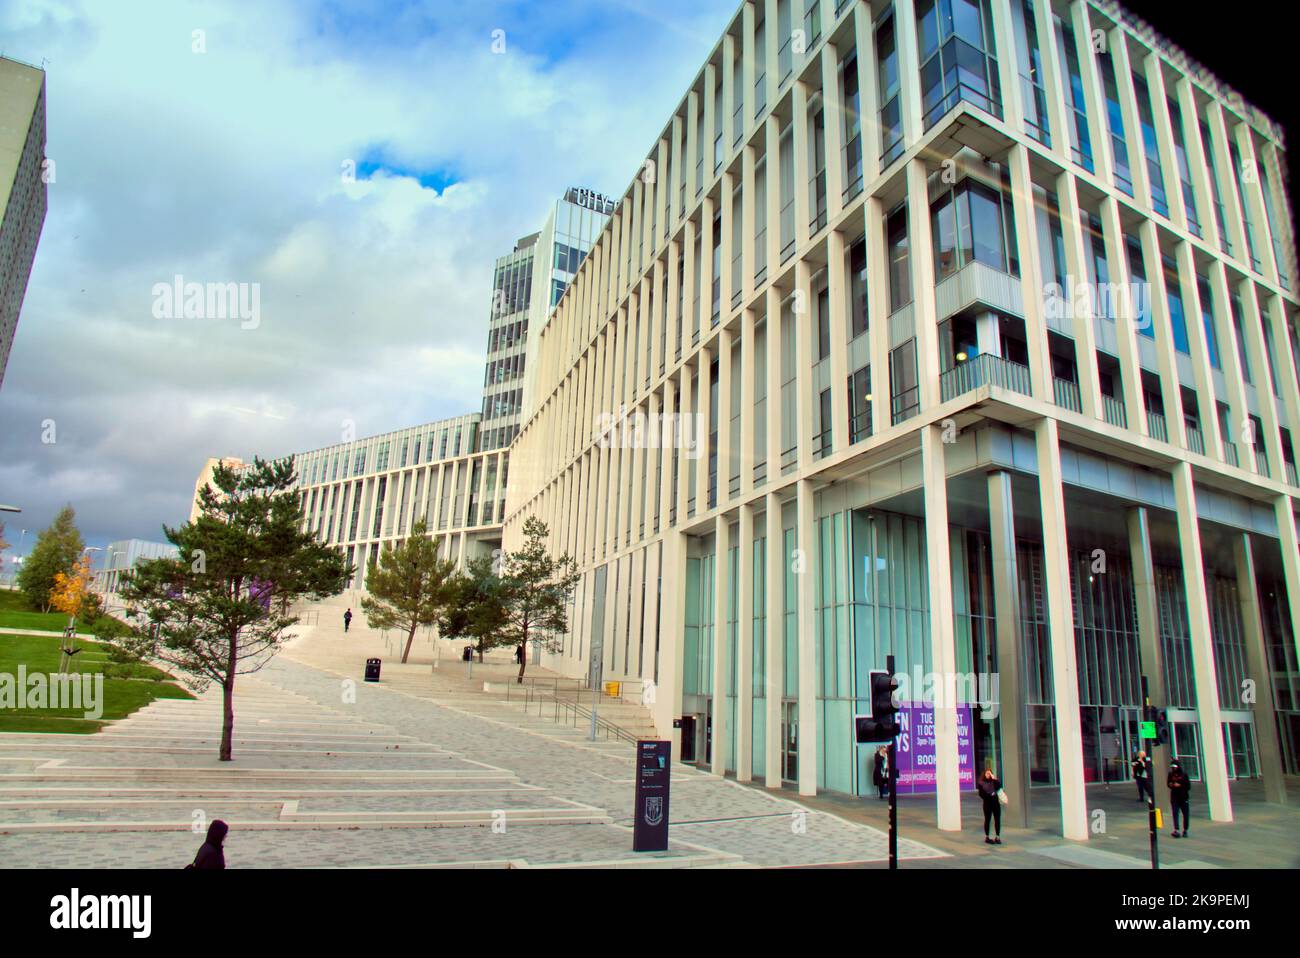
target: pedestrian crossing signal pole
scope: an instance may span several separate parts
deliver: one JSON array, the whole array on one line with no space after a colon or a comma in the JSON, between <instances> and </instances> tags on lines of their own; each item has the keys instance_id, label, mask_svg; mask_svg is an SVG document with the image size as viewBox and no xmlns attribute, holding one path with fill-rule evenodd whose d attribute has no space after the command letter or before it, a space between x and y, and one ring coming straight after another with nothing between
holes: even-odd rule
<instances>
[{"instance_id":1,"label":"pedestrian crossing signal pole","mask_svg":"<svg viewBox=\"0 0 1300 958\"><path fill-rule=\"evenodd\" d=\"M1149 830L1150 853L1153 870L1159 870L1158 836L1159 830L1158 811L1155 798L1155 786L1151 773L1154 769L1154 763L1148 754L1144 771L1147 783L1148 818ZM1143 719L1139 728L1139 739L1147 743L1147 748L1154 749L1158 743L1156 728L1156 710L1151 706L1147 676L1141 675L1141 683L1143 706Z\"/></svg>"},{"instance_id":2,"label":"pedestrian crossing signal pole","mask_svg":"<svg viewBox=\"0 0 1300 958\"><path fill-rule=\"evenodd\" d=\"M894 697L898 684L894 677L895 660L893 655L888 655L885 671L874 670L869 673L870 715L855 715L855 741L860 745L887 742L885 778L889 789L889 869L897 869L897 784L896 739L900 729L897 717L898 709Z\"/></svg>"}]
</instances>

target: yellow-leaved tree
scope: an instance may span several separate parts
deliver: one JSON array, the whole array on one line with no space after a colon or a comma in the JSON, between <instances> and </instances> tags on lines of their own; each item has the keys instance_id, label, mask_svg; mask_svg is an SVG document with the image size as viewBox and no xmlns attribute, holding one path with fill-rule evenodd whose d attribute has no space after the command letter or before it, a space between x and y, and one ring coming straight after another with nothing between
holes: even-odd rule
<instances>
[{"instance_id":1,"label":"yellow-leaved tree","mask_svg":"<svg viewBox=\"0 0 1300 958\"><path fill-rule=\"evenodd\" d=\"M54 577L54 586L51 594L50 603L53 608L73 618L82 617L92 612L95 598L90 590L91 574L91 562L89 557L84 555L74 564L71 576L62 572L57 572Z\"/></svg>"}]
</instances>

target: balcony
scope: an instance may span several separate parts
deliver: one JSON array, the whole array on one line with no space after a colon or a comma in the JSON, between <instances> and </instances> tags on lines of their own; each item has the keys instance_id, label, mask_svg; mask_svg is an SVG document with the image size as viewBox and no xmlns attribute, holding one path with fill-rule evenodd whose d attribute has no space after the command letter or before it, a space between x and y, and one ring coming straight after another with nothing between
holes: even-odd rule
<instances>
[{"instance_id":1,"label":"balcony","mask_svg":"<svg viewBox=\"0 0 1300 958\"><path fill-rule=\"evenodd\" d=\"M973 307L981 306L1024 319L1023 287L1020 279L978 261L972 261L939 282L935 288L936 316L939 322Z\"/></svg>"},{"instance_id":2,"label":"balcony","mask_svg":"<svg viewBox=\"0 0 1300 958\"><path fill-rule=\"evenodd\" d=\"M1082 412L1080 388L1077 383L1059 378L1054 378L1053 382L1054 398L1055 404L1065 409L1078 413Z\"/></svg>"},{"instance_id":3,"label":"balcony","mask_svg":"<svg viewBox=\"0 0 1300 958\"><path fill-rule=\"evenodd\" d=\"M1224 440L1223 444L1224 460L1228 464L1237 468L1240 464L1240 460L1236 444L1228 440Z\"/></svg>"},{"instance_id":4,"label":"balcony","mask_svg":"<svg viewBox=\"0 0 1300 958\"><path fill-rule=\"evenodd\" d=\"M1147 410L1146 415L1148 428L1148 432L1151 438L1164 442L1168 442L1168 436L1167 425L1165 417L1162 413L1151 410Z\"/></svg>"},{"instance_id":5,"label":"balcony","mask_svg":"<svg viewBox=\"0 0 1300 958\"><path fill-rule=\"evenodd\" d=\"M985 386L999 387L1026 395L1030 395L1030 373L1028 367L1004 359L993 354L981 354L943 373L940 378L941 401L946 401L971 390Z\"/></svg>"},{"instance_id":6,"label":"balcony","mask_svg":"<svg viewBox=\"0 0 1300 958\"><path fill-rule=\"evenodd\" d=\"M1295 463L1287 460L1284 465L1287 483L1292 486L1296 486L1300 487L1300 478L1297 474L1297 468Z\"/></svg>"},{"instance_id":7,"label":"balcony","mask_svg":"<svg viewBox=\"0 0 1300 958\"><path fill-rule=\"evenodd\" d=\"M1198 427L1187 423L1186 430L1187 446L1188 450L1196 454L1201 455L1205 455L1205 448L1203 435Z\"/></svg>"},{"instance_id":8,"label":"balcony","mask_svg":"<svg viewBox=\"0 0 1300 958\"><path fill-rule=\"evenodd\" d=\"M1102 398L1104 419L1109 424L1122 428L1127 428L1127 417L1125 407L1121 400L1103 394Z\"/></svg>"}]
</instances>

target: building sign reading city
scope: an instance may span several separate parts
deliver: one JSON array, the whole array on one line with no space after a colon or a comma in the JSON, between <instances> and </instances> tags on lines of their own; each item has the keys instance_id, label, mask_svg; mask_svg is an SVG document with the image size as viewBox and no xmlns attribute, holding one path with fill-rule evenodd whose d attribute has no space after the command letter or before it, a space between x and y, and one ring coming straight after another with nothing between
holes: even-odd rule
<instances>
[{"instance_id":1,"label":"building sign reading city","mask_svg":"<svg viewBox=\"0 0 1300 958\"><path fill-rule=\"evenodd\" d=\"M933 703L909 701L900 703L899 714L900 731L897 741L898 794L933 794L936 790L936 757ZM975 765L971 706L960 704L957 708L957 727L959 770L959 788L972 790L975 786L974 773Z\"/></svg>"},{"instance_id":2,"label":"building sign reading city","mask_svg":"<svg viewBox=\"0 0 1300 958\"><path fill-rule=\"evenodd\" d=\"M615 208L614 201L595 191L584 188L569 188L564 197L565 201L569 202L605 215L613 215Z\"/></svg>"}]
</instances>

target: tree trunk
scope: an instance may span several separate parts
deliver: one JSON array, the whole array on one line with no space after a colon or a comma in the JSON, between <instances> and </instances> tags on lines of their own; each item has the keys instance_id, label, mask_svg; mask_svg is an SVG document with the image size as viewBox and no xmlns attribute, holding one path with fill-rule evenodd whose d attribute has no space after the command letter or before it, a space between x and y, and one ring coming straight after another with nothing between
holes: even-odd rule
<instances>
[{"instance_id":1,"label":"tree trunk","mask_svg":"<svg viewBox=\"0 0 1300 958\"><path fill-rule=\"evenodd\" d=\"M408 633L408 637L402 656L401 661L404 665L406 663L410 652L417 626L418 625L413 624Z\"/></svg>"},{"instance_id":2,"label":"tree trunk","mask_svg":"<svg viewBox=\"0 0 1300 958\"><path fill-rule=\"evenodd\" d=\"M223 692L223 715L222 736L220 745L219 756L219 761L232 761L233 720L233 694L235 677L232 671L222 684Z\"/></svg>"},{"instance_id":3,"label":"tree trunk","mask_svg":"<svg viewBox=\"0 0 1300 958\"><path fill-rule=\"evenodd\" d=\"M219 750L219 761L232 761L233 729L233 695L237 672L239 631L235 627L229 636L229 642L226 673L222 681L223 695L223 715L222 738Z\"/></svg>"}]
</instances>

